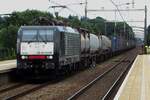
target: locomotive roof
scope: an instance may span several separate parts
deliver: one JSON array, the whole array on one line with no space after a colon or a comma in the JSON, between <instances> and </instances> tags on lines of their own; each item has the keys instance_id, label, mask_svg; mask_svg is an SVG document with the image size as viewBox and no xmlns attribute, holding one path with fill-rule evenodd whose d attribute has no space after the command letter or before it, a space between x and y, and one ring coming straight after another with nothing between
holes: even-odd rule
<instances>
[{"instance_id":1,"label":"locomotive roof","mask_svg":"<svg viewBox=\"0 0 150 100\"><path fill-rule=\"evenodd\" d=\"M79 32L75 29L71 27L67 26L22 26L21 25L20 30L29 29L56 29L61 32L74 33L79 34Z\"/></svg>"}]
</instances>

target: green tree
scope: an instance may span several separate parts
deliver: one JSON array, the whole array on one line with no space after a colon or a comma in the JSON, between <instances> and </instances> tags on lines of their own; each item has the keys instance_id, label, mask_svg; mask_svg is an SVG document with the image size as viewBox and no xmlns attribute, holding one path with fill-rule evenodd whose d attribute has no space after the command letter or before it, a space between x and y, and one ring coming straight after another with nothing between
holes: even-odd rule
<instances>
[{"instance_id":1,"label":"green tree","mask_svg":"<svg viewBox=\"0 0 150 100\"><path fill-rule=\"evenodd\" d=\"M53 17L52 15L47 12L45 12L34 10L25 10L27 11L19 12L13 12L10 16L2 17L4 18L0 17L0 47L3 48L1 47L6 48L14 48L15 50L16 46L16 40L17 32L20 26L25 25L32 25L32 21L37 18L42 16L43 17L47 17L48 19L52 19Z\"/></svg>"},{"instance_id":2,"label":"green tree","mask_svg":"<svg viewBox=\"0 0 150 100\"><path fill-rule=\"evenodd\" d=\"M49 19L50 20L56 20L52 15L53 14L47 13L49 12L44 12L36 10L25 10L27 11L19 12L13 12L10 16L4 17L0 17L0 47L9 48L16 48L16 40L17 32L20 26L25 25L33 25L36 23L33 23L35 19L39 18L40 17L45 17ZM88 29L91 33L97 34L102 33L100 34L105 34L105 27L106 20L101 17L97 17L93 19L85 18L86 17L79 18L76 16L71 16L71 14L68 18L64 18L60 16L59 15L57 19L62 21L73 27L80 27ZM127 31L124 33L123 33L124 27L124 23L122 22L118 22L116 26L116 33L114 34L114 27L115 23L113 22L109 23L108 22L106 26L107 30L107 34L106 35L110 36L115 35L121 34L131 34L131 36L133 36L133 32L131 26L130 28L128 24L125 25L127 26L126 29ZM124 35L126 36L128 35Z\"/></svg>"},{"instance_id":3,"label":"green tree","mask_svg":"<svg viewBox=\"0 0 150 100\"><path fill-rule=\"evenodd\" d=\"M17 26L11 25L6 28L1 29L0 32L0 45L1 47L10 48L8 49L14 48L15 50L16 46L16 40L17 32L19 27Z\"/></svg>"}]
</instances>

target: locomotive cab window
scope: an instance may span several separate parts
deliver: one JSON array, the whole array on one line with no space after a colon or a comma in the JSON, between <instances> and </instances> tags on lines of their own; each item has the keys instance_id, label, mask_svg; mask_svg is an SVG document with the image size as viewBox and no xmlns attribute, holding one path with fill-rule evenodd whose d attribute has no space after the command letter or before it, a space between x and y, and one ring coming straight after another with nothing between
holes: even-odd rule
<instances>
[{"instance_id":1,"label":"locomotive cab window","mask_svg":"<svg viewBox=\"0 0 150 100\"><path fill-rule=\"evenodd\" d=\"M22 41L27 42L32 41L36 41L37 39L37 30L23 30L22 35Z\"/></svg>"},{"instance_id":2,"label":"locomotive cab window","mask_svg":"<svg viewBox=\"0 0 150 100\"><path fill-rule=\"evenodd\" d=\"M39 41L43 41L41 42L46 41L48 42L53 41L53 30L39 30Z\"/></svg>"},{"instance_id":3,"label":"locomotive cab window","mask_svg":"<svg viewBox=\"0 0 150 100\"><path fill-rule=\"evenodd\" d=\"M22 41L25 42L38 42L36 41L41 42L49 42L53 41L53 32L54 34L53 30L44 29L42 30L23 30L22 35Z\"/></svg>"}]
</instances>

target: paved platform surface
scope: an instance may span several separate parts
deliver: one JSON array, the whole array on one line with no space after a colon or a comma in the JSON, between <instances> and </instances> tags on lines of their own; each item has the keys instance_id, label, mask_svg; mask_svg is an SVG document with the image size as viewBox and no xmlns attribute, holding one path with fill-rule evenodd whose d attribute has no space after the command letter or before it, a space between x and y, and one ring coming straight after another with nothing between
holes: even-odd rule
<instances>
[{"instance_id":1,"label":"paved platform surface","mask_svg":"<svg viewBox=\"0 0 150 100\"><path fill-rule=\"evenodd\" d=\"M3 73L11 70L15 68L16 68L16 60L9 60L5 61L0 61L0 73Z\"/></svg>"},{"instance_id":2,"label":"paved platform surface","mask_svg":"<svg viewBox=\"0 0 150 100\"><path fill-rule=\"evenodd\" d=\"M120 88L114 99L115 100L150 100L150 55L138 55L133 64L129 72Z\"/></svg>"}]
</instances>

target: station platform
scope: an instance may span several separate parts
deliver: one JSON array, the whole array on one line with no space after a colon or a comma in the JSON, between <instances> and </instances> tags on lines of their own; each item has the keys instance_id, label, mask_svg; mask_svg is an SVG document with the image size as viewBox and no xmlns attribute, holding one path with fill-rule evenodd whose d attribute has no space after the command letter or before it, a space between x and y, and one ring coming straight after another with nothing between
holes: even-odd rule
<instances>
[{"instance_id":1,"label":"station platform","mask_svg":"<svg viewBox=\"0 0 150 100\"><path fill-rule=\"evenodd\" d=\"M123 82L123 83L119 89L114 99L115 100L150 100L150 55L138 55L133 64L124 81Z\"/></svg>"},{"instance_id":2,"label":"station platform","mask_svg":"<svg viewBox=\"0 0 150 100\"><path fill-rule=\"evenodd\" d=\"M16 60L9 60L5 61L0 61L0 73L4 73L16 68Z\"/></svg>"}]
</instances>

